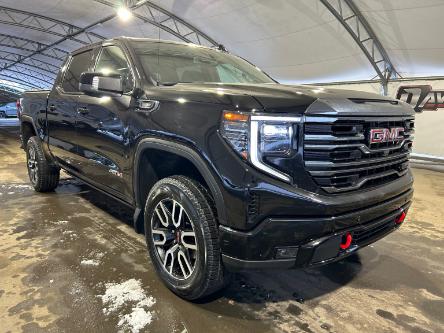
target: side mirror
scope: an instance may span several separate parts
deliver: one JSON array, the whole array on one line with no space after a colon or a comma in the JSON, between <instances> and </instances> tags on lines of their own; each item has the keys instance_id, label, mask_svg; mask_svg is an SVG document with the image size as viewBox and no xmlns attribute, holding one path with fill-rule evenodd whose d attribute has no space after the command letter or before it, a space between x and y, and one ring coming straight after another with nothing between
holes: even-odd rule
<instances>
[{"instance_id":1,"label":"side mirror","mask_svg":"<svg viewBox=\"0 0 444 333\"><path fill-rule=\"evenodd\" d=\"M85 72L80 75L79 90L83 92L88 95L95 96L121 96L123 93L123 84L121 75L115 74L105 75L101 73L89 72Z\"/></svg>"}]
</instances>

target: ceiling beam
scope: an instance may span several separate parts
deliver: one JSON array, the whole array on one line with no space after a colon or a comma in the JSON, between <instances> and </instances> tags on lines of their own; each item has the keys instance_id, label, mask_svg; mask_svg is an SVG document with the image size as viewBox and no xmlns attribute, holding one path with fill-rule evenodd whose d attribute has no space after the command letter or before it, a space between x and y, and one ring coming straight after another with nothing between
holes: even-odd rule
<instances>
[{"instance_id":1,"label":"ceiling beam","mask_svg":"<svg viewBox=\"0 0 444 333\"><path fill-rule=\"evenodd\" d=\"M130 5L133 15L144 22L152 25L172 35L185 42L209 46L217 46L219 43L203 32L189 23L163 8L147 0L141 0ZM93 0L95 1L114 8L116 4L108 0Z\"/></svg>"},{"instance_id":2,"label":"ceiling beam","mask_svg":"<svg viewBox=\"0 0 444 333\"><path fill-rule=\"evenodd\" d=\"M5 96L19 96L20 94L20 92L19 91L13 92L12 91L7 89L6 86L4 86L0 84L0 95Z\"/></svg>"},{"instance_id":3,"label":"ceiling beam","mask_svg":"<svg viewBox=\"0 0 444 333\"><path fill-rule=\"evenodd\" d=\"M98 25L100 25L114 18L118 14L112 14L83 28L79 28L79 29L68 33L61 38L51 44L47 44L41 47L35 51L25 56L20 60L12 63L0 70L0 74L4 70L12 67L19 63L23 62L24 60L29 59L39 54L44 54L48 52L52 52L53 50L57 50L56 46L67 40L72 38L81 34L88 33L89 35L91 29ZM105 39L104 37L100 36L101 39Z\"/></svg>"},{"instance_id":4,"label":"ceiling beam","mask_svg":"<svg viewBox=\"0 0 444 333\"><path fill-rule=\"evenodd\" d=\"M5 73L14 77L22 79L26 82L33 83L39 86L43 87L52 85L54 81L54 78L49 77L38 72L25 68L20 65L20 67L15 65L14 69L9 68L5 70L1 73ZM40 82L36 82L36 80L38 81Z\"/></svg>"},{"instance_id":5,"label":"ceiling beam","mask_svg":"<svg viewBox=\"0 0 444 333\"><path fill-rule=\"evenodd\" d=\"M0 103L7 103L12 102L18 99L21 93L22 92L16 89L15 89L11 86L5 82L1 82L3 80L0 80L0 99Z\"/></svg>"},{"instance_id":6,"label":"ceiling beam","mask_svg":"<svg viewBox=\"0 0 444 333\"><path fill-rule=\"evenodd\" d=\"M61 37L70 36L70 39L79 43L85 45L104 39L104 37L92 32L83 31L79 33L82 29L81 28L66 22L45 16L25 11L2 6L0 6L0 23L19 27L34 30L56 36ZM81 34L84 35L80 36L85 38L76 38Z\"/></svg>"},{"instance_id":7,"label":"ceiling beam","mask_svg":"<svg viewBox=\"0 0 444 333\"><path fill-rule=\"evenodd\" d=\"M9 93L18 95L21 94L21 91L14 88L14 86L9 84L3 80L0 80L0 90L4 92L8 92Z\"/></svg>"},{"instance_id":8,"label":"ceiling beam","mask_svg":"<svg viewBox=\"0 0 444 333\"><path fill-rule=\"evenodd\" d=\"M45 73L50 77L54 77L58 74L59 66L37 59L30 58L20 64L31 68L36 69ZM0 63L3 62L11 63L12 62L18 61L24 56L18 53L1 50L0 53ZM0 67L1 69L1 64Z\"/></svg>"},{"instance_id":9,"label":"ceiling beam","mask_svg":"<svg viewBox=\"0 0 444 333\"><path fill-rule=\"evenodd\" d=\"M0 73L0 80L1 82L3 77L5 81L8 81L19 84L24 90L31 89L41 89L42 87L28 82L24 80L16 78L16 77L5 74L1 72Z\"/></svg>"},{"instance_id":10,"label":"ceiling beam","mask_svg":"<svg viewBox=\"0 0 444 333\"><path fill-rule=\"evenodd\" d=\"M19 98L20 94L19 92L15 93L9 91L5 89L5 87L0 84L0 104L3 104L13 102Z\"/></svg>"},{"instance_id":11,"label":"ceiling beam","mask_svg":"<svg viewBox=\"0 0 444 333\"><path fill-rule=\"evenodd\" d=\"M384 93L385 95L387 92L387 84L390 79L400 77L399 73L397 72L386 51L368 22L355 4L353 0L319 0L326 7L348 32L363 52L376 72L382 84Z\"/></svg>"},{"instance_id":12,"label":"ceiling beam","mask_svg":"<svg viewBox=\"0 0 444 333\"><path fill-rule=\"evenodd\" d=\"M61 38L50 44L46 44L22 38L4 34L0 34L0 45L28 52L28 54L19 56L14 60L9 62L0 69L0 74L20 80L15 77L21 73L11 68L18 65L38 60L34 58L37 55L41 55L58 60L60 63L65 58L68 52L56 47L67 40L75 40L85 44L92 42L91 35L100 41L106 38L91 32L92 29L102 24L115 18L118 13L114 13L82 28L77 27L64 22L40 15L28 12L0 6L0 23L8 24L49 33ZM169 33L186 42L192 42L212 46L216 46L217 42L204 33L175 15L160 7L146 0L141 0L132 4L130 7L136 17L147 23L151 24ZM115 5L106 0L94 0L111 7ZM85 35L90 39L87 41L81 40L77 37L81 35ZM26 83L38 87L35 83L31 83L25 79ZM11 72L15 72L13 77ZM191 39L194 35L195 40Z\"/></svg>"},{"instance_id":13,"label":"ceiling beam","mask_svg":"<svg viewBox=\"0 0 444 333\"><path fill-rule=\"evenodd\" d=\"M31 53L40 52L38 53L45 56L62 62L68 53L69 52L65 50L60 48L54 48L47 50L48 46L47 44L24 38L1 33L0 34L0 46L2 46L19 50ZM22 59L28 57L29 53L25 55L22 55Z\"/></svg>"}]
</instances>

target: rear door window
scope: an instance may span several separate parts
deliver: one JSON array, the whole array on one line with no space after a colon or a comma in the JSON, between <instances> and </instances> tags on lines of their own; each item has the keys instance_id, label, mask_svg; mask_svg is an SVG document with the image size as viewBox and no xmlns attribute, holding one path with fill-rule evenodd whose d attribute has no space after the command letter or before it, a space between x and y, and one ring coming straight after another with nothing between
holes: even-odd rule
<instances>
[{"instance_id":1,"label":"rear door window","mask_svg":"<svg viewBox=\"0 0 444 333\"><path fill-rule=\"evenodd\" d=\"M79 84L80 76L83 72L87 72L90 66L92 55L92 49L87 51L73 56L65 73L62 83L62 87L63 91L68 92L74 93L79 92Z\"/></svg>"}]
</instances>

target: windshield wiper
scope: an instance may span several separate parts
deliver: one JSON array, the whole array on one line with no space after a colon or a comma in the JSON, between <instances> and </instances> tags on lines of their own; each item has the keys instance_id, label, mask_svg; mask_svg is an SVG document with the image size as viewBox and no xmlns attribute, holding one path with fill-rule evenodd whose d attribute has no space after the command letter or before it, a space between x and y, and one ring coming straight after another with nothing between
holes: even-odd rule
<instances>
[{"instance_id":1,"label":"windshield wiper","mask_svg":"<svg viewBox=\"0 0 444 333\"><path fill-rule=\"evenodd\" d=\"M176 82L158 82L158 85L165 86L173 86L180 83L196 83L198 82L184 81L178 81Z\"/></svg>"}]
</instances>

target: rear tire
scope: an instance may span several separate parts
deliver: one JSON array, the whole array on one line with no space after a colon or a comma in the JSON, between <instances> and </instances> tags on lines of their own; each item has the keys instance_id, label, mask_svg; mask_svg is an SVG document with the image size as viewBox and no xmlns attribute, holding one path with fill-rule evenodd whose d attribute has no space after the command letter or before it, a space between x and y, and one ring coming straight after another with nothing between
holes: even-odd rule
<instances>
[{"instance_id":1,"label":"rear tire","mask_svg":"<svg viewBox=\"0 0 444 333\"><path fill-rule=\"evenodd\" d=\"M6 118L6 113L4 111L0 111L0 118Z\"/></svg>"},{"instance_id":2,"label":"rear tire","mask_svg":"<svg viewBox=\"0 0 444 333\"><path fill-rule=\"evenodd\" d=\"M49 164L46 158L40 141L38 137L34 136L28 139L26 146L27 164L28 174L32 185L37 192L46 192L53 191L58 185L60 174L60 169L57 167Z\"/></svg>"},{"instance_id":3,"label":"rear tire","mask_svg":"<svg viewBox=\"0 0 444 333\"><path fill-rule=\"evenodd\" d=\"M228 276L222 264L219 243L217 221L211 198L207 190L199 182L183 176L173 176L158 181L151 190L147 198L144 215L146 240L150 256L157 273L168 288L181 297L188 300L195 300L210 295L225 286Z\"/></svg>"}]
</instances>

